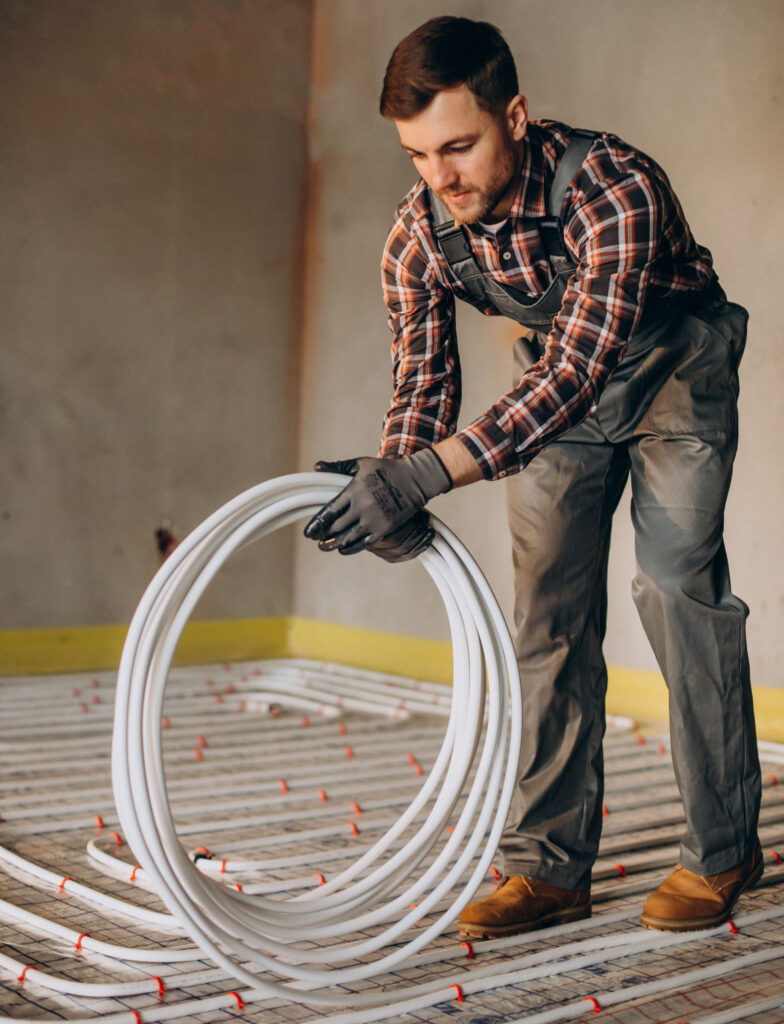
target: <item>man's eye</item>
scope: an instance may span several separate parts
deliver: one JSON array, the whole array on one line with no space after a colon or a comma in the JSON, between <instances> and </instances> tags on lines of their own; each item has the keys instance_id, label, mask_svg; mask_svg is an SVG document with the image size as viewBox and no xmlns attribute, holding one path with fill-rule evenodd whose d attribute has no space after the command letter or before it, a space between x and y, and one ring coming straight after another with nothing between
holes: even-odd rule
<instances>
[{"instance_id":1,"label":"man's eye","mask_svg":"<svg viewBox=\"0 0 784 1024\"><path fill-rule=\"evenodd\" d=\"M463 145L450 147L450 151L454 153L461 153L468 152L472 148L470 144Z\"/></svg>"}]
</instances>

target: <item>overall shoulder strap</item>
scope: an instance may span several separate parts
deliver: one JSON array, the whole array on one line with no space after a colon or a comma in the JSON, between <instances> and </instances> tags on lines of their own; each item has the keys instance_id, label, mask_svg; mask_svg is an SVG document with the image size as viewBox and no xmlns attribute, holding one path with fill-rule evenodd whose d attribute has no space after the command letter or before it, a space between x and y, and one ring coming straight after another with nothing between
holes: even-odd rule
<instances>
[{"instance_id":1,"label":"overall shoulder strap","mask_svg":"<svg viewBox=\"0 0 784 1024\"><path fill-rule=\"evenodd\" d=\"M482 284L483 275L481 269L476 261L468 239L461 226L456 223L446 207L429 185L427 189L433 223L433 227L439 246L453 273L465 286L471 296L480 300L486 298L485 289Z\"/></svg>"},{"instance_id":2,"label":"overall shoulder strap","mask_svg":"<svg viewBox=\"0 0 784 1024\"><path fill-rule=\"evenodd\" d=\"M539 222L540 235L555 270L559 273L572 263L567 255L563 242L563 225L560 218L560 212L565 194L586 158L599 133L573 128L569 143L556 170L547 199L547 216Z\"/></svg>"}]
</instances>

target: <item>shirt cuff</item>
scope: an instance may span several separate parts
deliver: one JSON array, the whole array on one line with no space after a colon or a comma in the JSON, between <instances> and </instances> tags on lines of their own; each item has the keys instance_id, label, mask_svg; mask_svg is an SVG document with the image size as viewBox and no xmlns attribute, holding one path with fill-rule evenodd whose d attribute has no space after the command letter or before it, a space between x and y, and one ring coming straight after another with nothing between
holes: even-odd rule
<instances>
[{"instance_id":1,"label":"shirt cuff","mask_svg":"<svg viewBox=\"0 0 784 1024\"><path fill-rule=\"evenodd\" d=\"M519 471L523 465L515 450L513 442L498 426L492 419L481 418L459 431L455 435L463 444L478 464L484 478L488 480L502 479Z\"/></svg>"}]
</instances>

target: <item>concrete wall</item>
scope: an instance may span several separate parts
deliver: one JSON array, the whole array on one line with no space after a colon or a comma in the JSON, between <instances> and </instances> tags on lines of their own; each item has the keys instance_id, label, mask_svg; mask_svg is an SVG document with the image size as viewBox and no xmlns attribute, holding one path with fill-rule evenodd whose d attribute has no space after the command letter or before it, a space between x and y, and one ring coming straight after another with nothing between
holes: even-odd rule
<instances>
[{"instance_id":1,"label":"concrete wall","mask_svg":"<svg viewBox=\"0 0 784 1024\"><path fill-rule=\"evenodd\" d=\"M779 524L784 497L778 443L783 423L784 352L774 311L781 215L779 178L783 154L778 78L784 11L778 0L637 0L480 0L369 2L354 0L134 0L121 4L75 0L4 0L0 10L0 191L4 213L0 276L3 358L0 380L0 628L126 622L157 563L152 532L167 516L182 536L220 503L259 480L311 466L314 459L374 452L391 388L389 344L378 274L379 257L394 206L413 181L413 169L375 107L385 64L396 41L430 15L452 12L494 21L512 44L533 116L554 116L580 126L612 129L653 154L667 167L698 238L712 248L725 287L751 309L751 338L742 369L742 442L726 528L737 592L751 604L750 641L756 683L784 686L778 654L784 607L778 569L784 562ZM198 609L200 618L289 614L425 636L446 636L441 601L418 565L388 567L376 559L325 557L290 531L252 549L223 572ZM512 601L503 484L480 484L438 499L434 506L472 548L508 613ZM486 408L510 383L509 349L515 326L462 309L459 324L465 379L464 422ZM616 664L654 668L628 595L634 560L626 506L618 514L612 565L609 659Z\"/></svg>"},{"instance_id":2,"label":"concrete wall","mask_svg":"<svg viewBox=\"0 0 784 1024\"><path fill-rule=\"evenodd\" d=\"M0 254L2 361L0 376L0 628L126 622L158 562L153 531L168 517L181 537L226 499L261 480L290 471L296 455L297 355L303 287L301 239L306 173L305 126L309 82L310 0L134 0L116 4L86 0L4 0L0 10L0 189L4 242ZM291 537L287 534L228 567L205 598L198 614L204 617L261 616L291 611Z\"/></svg>"},{"instance_id":3,"label":"concrete wall","mask_svg":"<svg viewBox=\"0 0 784 1024\"><path fill-rule=\"evenodd\" d=\"M779 439L784 427L784 348L774 307L782 222L779 178L784 159L779 73L784 7L776 0L664 0L630 3L625 0L508 0L358 4L355 0L315 0L313 116L309 138L314 195L309 254L309 297L304 341L300 468L309 468L315 457L338 457L374 452L391 387L386 329L378 275L379 256L395 204L414 180L413 170L399 148L395 130L375 111L384 67L395 42L428 17L449 12L493 21L504 33L513 49L533 117L556 117L581 127L609 128L655 156L668 171L698 239L711 248L725 288L751 310L751 335L742 370L742 443L726 521L735 590L751 604L750 641L755 683L784 687L779 650L784 608L779 570L784 562L780 523L784 497ZM303 615L427 636L445 636L440 601L418 566L388 567L373 558L340 560L297 545L297 610ZM439 499L434 506L470 546L508 611L511 586L502 484L479 484ZM466 388L463 421L479 413L507 387L513 325L463 310L458 321ZM631 667L655 668L628 594L634 561L627 498L618 514L611 574L612 601L607 652L609 661Z\"/></svg>"}]
</instances>

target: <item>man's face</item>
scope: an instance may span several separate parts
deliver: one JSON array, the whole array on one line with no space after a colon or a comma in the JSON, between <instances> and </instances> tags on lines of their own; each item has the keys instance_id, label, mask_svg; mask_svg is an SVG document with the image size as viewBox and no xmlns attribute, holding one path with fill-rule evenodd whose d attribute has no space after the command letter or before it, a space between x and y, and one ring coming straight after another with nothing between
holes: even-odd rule
<instances>
[{"instance_id":1,"label":"man's face","mask_svg":"<svg viewBox=\"0 0 784 1024\"><path fill-rule=\"evenodd\" d=\"M410 155L419 174L444 203L458 223L490 222L504 219L509 213L514 190L512 181L517 165L520 140L524 138L527 125L526 100L518 95L508 105L503 115L494 115L478 106L476 98L465 84L438 92L427 107L413 118L396 121L402 146Z\"/></svg>"}]
</instances>

